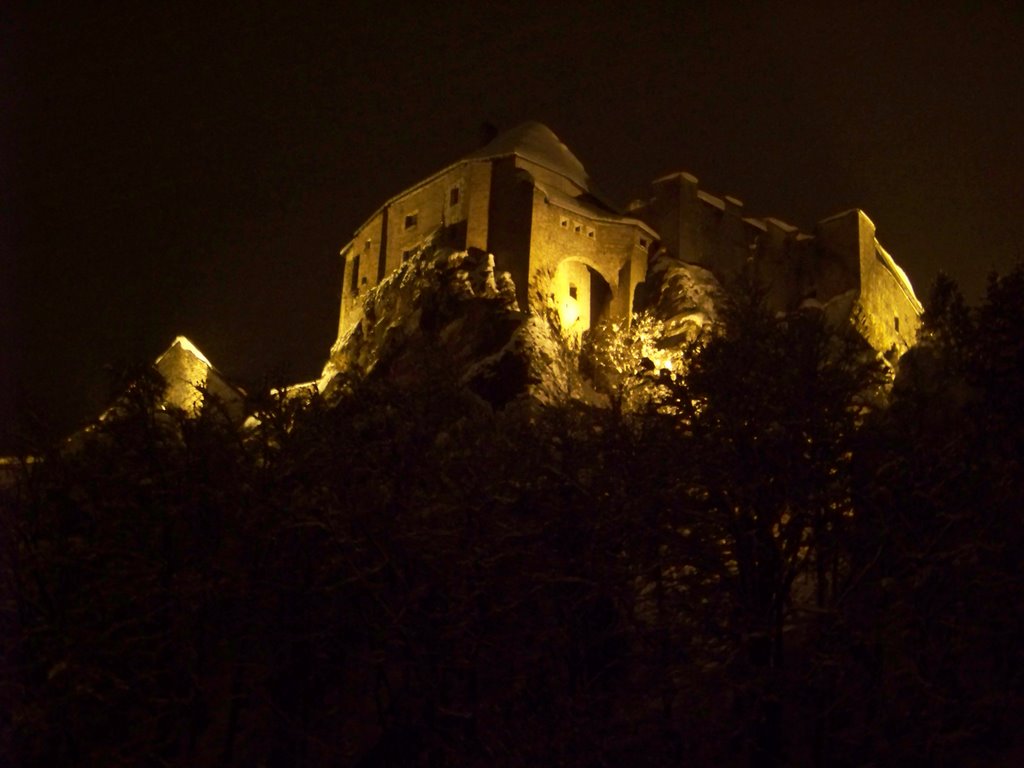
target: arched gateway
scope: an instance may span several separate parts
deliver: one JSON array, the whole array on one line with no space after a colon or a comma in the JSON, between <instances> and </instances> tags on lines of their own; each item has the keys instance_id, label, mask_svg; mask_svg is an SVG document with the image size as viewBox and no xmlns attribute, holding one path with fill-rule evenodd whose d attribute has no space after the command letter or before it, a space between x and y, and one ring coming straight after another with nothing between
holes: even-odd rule
<instances>
[{"instance_id":1,"label":"arched gateway","mask_svg":"<svg viewBox=\"0 0 1024 768\"><path fill-rule=\"evenodd\" d=\"M551 292L556 298L562 328L569 335L578 339L583 332L600 321L610 316L613 293L607 276L603 275L596 265L576 258L566 258L559 263L552 280Z\"/></svg>"}]
</instances>

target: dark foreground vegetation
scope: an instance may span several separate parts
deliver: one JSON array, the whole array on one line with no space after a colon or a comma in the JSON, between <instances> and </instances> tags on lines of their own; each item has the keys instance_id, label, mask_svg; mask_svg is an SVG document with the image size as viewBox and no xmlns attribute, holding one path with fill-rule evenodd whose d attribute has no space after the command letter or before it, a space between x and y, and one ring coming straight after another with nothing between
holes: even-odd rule
<instances>
[{"instance_id":1,"label":"dark foreground vegetation","mask_svg":"<svg viewBox=\"0 0 1024 768\"><path fill-rule=\"evenodd\" d=\"M993 281L981 306L967 309L953 285L940 280L930 304L925 342L908 357L891 396L883 396L882 371L850 341L828 336L815 316L777 319L746 299L731 308L728 334L696 350L687 377L662 378L659 398L647 409L509 406L496 412L446 379L443 360L425 363L418 380L352 379L334 398L302 404L269 397L258 405L259 427L242 431L213 406L196 419L155 411L161 383L144 378L131 389L121 412L74 450L48 451L3 490L0 611L0 763L30 766L762 766L1019 765L1024 755L1022 703L1022 388L1024 384L1024 270Z\"/></svg>"}]
</instances>

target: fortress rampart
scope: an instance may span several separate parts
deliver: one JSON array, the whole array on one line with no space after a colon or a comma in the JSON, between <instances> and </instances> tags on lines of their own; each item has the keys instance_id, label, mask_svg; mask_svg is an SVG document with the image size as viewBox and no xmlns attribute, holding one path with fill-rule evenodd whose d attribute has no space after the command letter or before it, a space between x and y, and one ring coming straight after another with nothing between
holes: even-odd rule
<instances>
[{"instance_id":1,"label":"fortress rampart","mask_svg":"<svg viewBox=\"0 0 1024 768\"><path fill-rule=\"evenodd\" d=\"M344 262L339 341L360 321L364 294L391 273L423 242L438 235L453 247L485 250L494 255L496 268L512 275L521 309L531 307L531 290L539 275L547 280L544 289L561 313L563 329L577 335L604 316L629 322L639 286L645 281L649 260L659 248L679 260L704 266L726 283L751 268L766 288L769 304L782 312L810 304L824 306L833 315L853 316L873 348L897 356L915 341L922 309L905 274L876 239L874 225L863 212L854 209L823 220L808 234L778 219L746 217L742 201L729 196L718 197L698 188L698 180L689 173L673 173L654 180L649 200L636 202L623 215L593 186L583 166L546 126L529 122L497 137L494 141L391 198L364 223L341 252Z\"/></svg>"}]
</instances>

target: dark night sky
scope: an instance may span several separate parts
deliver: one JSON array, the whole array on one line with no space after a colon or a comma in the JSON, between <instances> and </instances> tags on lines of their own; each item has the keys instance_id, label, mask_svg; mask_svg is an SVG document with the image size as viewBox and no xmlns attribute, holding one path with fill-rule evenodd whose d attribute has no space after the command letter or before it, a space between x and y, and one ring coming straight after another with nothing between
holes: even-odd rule
<instances>
[{"instance_id":1,"label":"dark night sky","mask_svg":"<svg viewBox=\"0 0 1024 768\"><path fill-rule=\"evenodd\" d=\"M689 169L708 191L742 198L750 215L772 215L808 229L818 219L854 206L867 210L884 245L908 271L922 299L939 268L955 276L974 299L990 269L1008 270L1024 246L1024 5L1017 3L920 4L920 10L893 10L894 3L762 4L714 3L615 4L614 12L595 12L596 4L471 4L297 3L118 4L38 3L0 10L0 385L0 425L17 426L33 411L59 433L99 410L107 393L105 364L154 359L178 333L188 334L227 375L253 381L270 372L289 382L317 376L336 331L341 245L383 200L476 147L483 120L508 128L529 118L544 121L570 146L602 187L623 204L660 173Z\"/></svg>"}]
</instances>

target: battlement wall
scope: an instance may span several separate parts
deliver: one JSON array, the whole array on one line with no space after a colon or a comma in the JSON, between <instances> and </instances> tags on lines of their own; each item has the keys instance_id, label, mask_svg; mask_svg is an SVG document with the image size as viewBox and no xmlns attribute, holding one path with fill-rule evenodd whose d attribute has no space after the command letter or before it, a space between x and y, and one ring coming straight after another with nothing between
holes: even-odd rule
<instances>
[{"instance_id":1,"label":"battlement wall","mask_svg":"<svg viewBox=\"0 0 1024 768\"><path fill-rule=\"evenodd\" d=\"M856 313L869 341L876 349L900 354L915 341L922 310L905 275L875 238L874 224L859 210L848 211L818 222L810 235L779 219L746 217L742 201L730 196L717 196L699 188L698 178L688 173L672 173L653 181L651 199L631 206L627 216L621 215L593 188L583 166L550 130L538 124L525 124L388 200L363 224L342 252L344 263L339 338L359 320L364 293L394 271L419 246L441 229L449 246L485 250L495 256L495 268L511 274L520 308L530 308L535 277L551 276L557 304L580 305L574 319L585 329L601 314L629 321L637 286L645 280L650 249L663 248L672 256L708 269L726 284L751 270L767 291L766 299L773 310L790 311L813 301L823 306L836 299Z\"/></svg>"}]
</instances>

